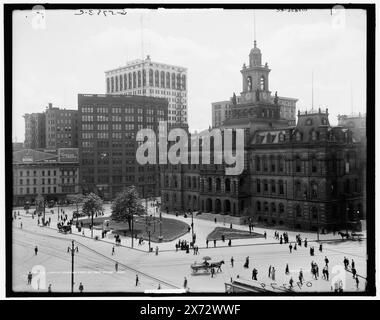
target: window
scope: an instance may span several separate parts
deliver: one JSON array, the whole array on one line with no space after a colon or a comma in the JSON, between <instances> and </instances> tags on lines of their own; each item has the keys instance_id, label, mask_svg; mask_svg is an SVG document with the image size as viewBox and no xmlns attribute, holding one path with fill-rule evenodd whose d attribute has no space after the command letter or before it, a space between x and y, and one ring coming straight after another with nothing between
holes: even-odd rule
<instances>
[{"instance_id":1,"label":"window","mask_svg":"<svg viewBox=\"0 0 380 320\"><path fill-rule=\"evenodd\" d=\"M260 83L260 89L262 90L266 90L265 83L265 77L263 76L261 76Z\"/></svg>"},{"instance_id":2,"label":"window","mask_svg":"<svg viewBox=\"0 0 380 320\"><path fill-rule=\"evenodd\" d=\"M264 180L263 184L264 186L264 192L268 192L268 184L267 180Z\"/></svg>"},{"instance_id":3,"label":"window","mask_svg":"<svg viewBox=\"0 0 380 320\"><path fill-rule=\"evenodd\" d=\"M271 193L276 193L276 185L274 180L271 180Z\"/></svg>"},{"instance_id":4,"label":"window","mask_svg":"<svg viewBox=\"0 0 380 320\"><path fill-rule=\"evenodd\" d=\"M259 193L261 192L261 181L258 179L256 182L256 192Z\"/></svg>"},{"instance_id":5,"label":"window","mask_svg":"<svg viewBox=\"0 0 380 320\"><path fill-rule=\"evenodd\" d=\"M279 194L282 195L284 194L284 185L282 180L279 180Z\"/></svg>"},{"instance_id":6,"label":"window","mask_svg":"<svg viewBox=\"0 0 380 320\"><path fill-rule=\"evenodd\" d=\"M284 213L284 206L281 202L279 205L279 212L280 214Z\"/></svg>"},{"instance_id":7,"label":"window","mask_svg":"<svg viewBox=\"0 0 380 320\"><path fill-rule=\"evenodd\" d=\"M258 201L256 203L256 209L257 211L261 211L261 203L262 202Z\"/></svg>"},{"instance_id":8,"label":"window","mask_svg":"<svg viewBox=\"0 0 380 320\"><path fill-rule=\"evenodd\" d=\"M296 171L297 172L301 172L301 163L302 165L301 160L298 156L295 161Z\"/></svg>"},{"instance_id":9,"label":"window","mask_svg":"<svg viewBox=\"0 0 380 320\"><path fill-rule=\"evenodd\" d=\"M255 162L256 160L256 171L260 171L261 170L260 159L259 157L256 157Z\"/></svg>"},{"instance_id":10,"label":"window","mask_svg":"<svg viewBox=\"0 0 380 320\"><path fill-rule=\"evenodd\" d=\"M317 183L313 182L311 186L312 192L312 198L317 198L318 194L318 187Z\"/></svg>"},{"instance_id":11,"label":"window","mask_svg":"<svg viewBox=\"0 0 380 320\"><path fill-rule=\"evenodd\" d=\"M302 217L302 210L300 206L298 204L296 207L296 216L298 217Z\"/></svg>"}]
</instances>

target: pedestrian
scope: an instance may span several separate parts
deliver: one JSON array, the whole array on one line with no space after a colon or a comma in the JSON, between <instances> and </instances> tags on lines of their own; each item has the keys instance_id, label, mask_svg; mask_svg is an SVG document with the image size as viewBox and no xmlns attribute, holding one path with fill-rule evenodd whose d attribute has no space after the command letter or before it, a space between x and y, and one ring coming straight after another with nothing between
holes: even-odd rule
<instances>
[{"instance_id":1,"label":"pedestrian","mask_svg":"<svg viewBox=\"0 0 380 320\"><path fill-rule=\"evenodd\" d=\"M304 242L304 246L307 247L307 238L305 238Z\"/></svg>"},{"instance_id":2,"label":"pedestrian","mask_svg":"<svg viewBox=\"0 0 380 320\"><path fill-rule=\"evenodd\" d=\"M288 264L286 264L285 273L285 274L289 274L289 268Z\"/></svg>"},{"instance_id":3,"label":"pedestrian","mask_svg":"<svg viewBox=\"0 0 380 320\"><path fill-rule=\"evenodd\" d=\"M293 283L294 281L292 277L291 277L289 281L290 288L293 288Z\"/></svg>"},{"instance_id":4,"label":"pedestrian","mask_svg":"<svg viewBox=\"0 0 380 320\"><path fill-rule=\"evenodd\" d=\"M50 283L48 287L48 292L51 293L52 292L51 288L52 286Z\"/></svg>"},{"instance_id":5,"label":"pedestrian","mask_svg":"<svg viewBox=\"0 0 380 320\"><path fill-rule=\"evenodd\" d=\"M355 277L357 272L355 268L353 268L351 269L353 276L354 279Z\"/></svg>"},{"instance_id":6,"label":"pedestrian","mask_svg":"<svg viewBox=\"0 0 380 320\"><path fill-rule=\"evenodd\" d=\"M34 249L35 255L39 254L38 253L38 249L37 245Z\"/></svg>"},{"instance_id":7,"label":"pedestrian","mask_svg":"<svg viewBox=\"0 0 380 320\"><path fill-rule=\"evenodd\" d=\"M257 276L258 272L256 268L254 268L252 272L252 279L257 281Z\"/></svg>"},{"instance_id":8,"label":"pedestrian","mask_svg":"<svg viewBox=\"0 0 380 320\"><path fill-rule=\"evenodd\" d=\"M230 229L234 228L233 227L231 222L230 225Z\"/></svg>"},{"instance_id":9,"label":"pedestrian","mask_svg":"<svg viewBox=\"0 0 380 320\"><path fill-rule=\"evenodd\" d=\"M228 246L231 246L231 239L229 239L228 244Z\"/></svg>"},{"instance_id":10,"label":"pedestrian","mask_svg":"<svg viewBox=\"0 0 380 320\"><path fill-rule=\"evenodd\" d=\"M214 221L216 224L217 222L217 218L215 216Z\"/></svg>"},{"instance_id":11,"label":"pedestrian","mask_svg":"<svg viewBox=\"0 0 380 320\"><path fill-rule=\"evenodd\" d=\"M299 280L302 286L303 280L303 273L302 269L300 269L299 276Z\"/></svg>"},{"instance_id":12,"label":"pedestrian","mask_svg":"<svg viewBox=\"0 0 380 320\"><path fill-rule=\"evenodd\" d=\"M82 236L85 236L85 233L83 228L82 232Z\"/></svg>"},{"instance_id":13,"label":"pedestrian","mask_svg":"<svg viewBox=\"0 0 380 320\"><path fill-rule=\"evenodd\" d=\"M187 280L187 279L188 278L184 277L184 284L183 285L186 290L187 287L187 282L188 284Z\"/></svg>"},{"instance_id":14,"label":"pedestrian","mask_svg":"<svg viewBox=\"0 0 380 320\"><path fill-rule=\"evenodd\" d=\"M32 281L33 276L31 272L29 271L27 279L28 281L28 285L30 285Z\"/></svg>"},{"instance_id":15,"label":"pedestrian","mask_svg":"<svg viewBox=\"0 0 380 320\"><path fill-rule=\"evenodd\" d=\"M264 233L264 238L267 239L267 234L265 230Z\"/></svg>"},{"instance_id":16,"label":"pedestrian","mask_svg":"<svg viewBox=\"0 0 380 320\"><path fill-rule=\"evenodd\" d=\"M231 260L231 266L234 267L234 259L232 256L230 262Z\"/></svg>"},{"instance_id":17,"label":"pedestrian","mask_svg":"<svg viewBox=\"0 0 380 320\"><path fill-rule=\"evenodd\" d=\"M21 221L20 225L20 229L24 228L23 227L23 223Z\"/></svg>"},{"instance_id":18,"label":"pedestrian","mask_svg":"<svg viewBox=\"0 0 380 320\"><path fill-rule=\"evenodd\" d=\"M135 280L135 286L138 286L139 282L139 278L137 274Z\"/></svg>"},{"instance_id":19,"label":"pedestrian","mask_svg":"<svg viewBox=\"0 0 380 320\"><path fill-rule=\"evenodd\" d=\"M327 257L325 255L325 259L324 259L326 267L328 267L328 265L329 261Z\"/></svg>"},{"instance_id":20,"label":"pedestrian","mask_svg":"<svg viewBox=\"0 0 380 320\"><path fill-rule=\"evenodd\" d=\"M352 258L351 267L353 270L355 267L355 263L353 259Z\"/></svg>"},{"instance_id":21,"label":"pedestrian","mask_svg":"<svg viewBox=\"0 0 380 320\"><path fill-rule=\"evenodd\" d=\"M206 242L206 246L208 249L208 244L209 242L207 238Z\"/></svg>"},{"instance_id":22,"label":"pedestrian","mask_svg":"<svg viewBox=\"0 0 380 320\"><path fill-rule=\"evenodd\" d=\"M247 256L245 261L244 268L249 268L249 257Z\"/></svg>"},{"instance_id":23,"label":"pedestrian","mask_svg":"<svg viewBox=\"0 0 380 320\"><path fill-rule=\"evenodd\" d=\"M115 247L113 245L112 249L112 253L110 254L114 255L115 253Z\"/></svg>"},{"instance_id":24,"label":"pedestrian","mask_svg":"<svg viewBox=\"0 0 380 320\"><path fill-rule=\"evenodd\" d=\"M326 280L329 281L329 272L327 267L325 272Z\"/></svg>"},{"instance_id":25,"label":"pedestrian","mask_svg":"<svg viewBox=\"0 0 380 320\"><path fill-rule=\"evenodd\" d=\"M290 245L289 243L289 250L291 254L292 252L292 248L293 248L291 243Z\"/></svg>"},{"instance_id":26,"label":"pedestrian","mask_svg":"<svg viewBox=\"0 0 380 320\"><path fill-rule=\"evenodd\" d=\"M357 274L355 278L356 283L356 287L358 290L359 286L359 279Z\"/></svg>"},{"instance_id":27,"label":"pedestrian","mask_svg":"<svg viewBox=\"0 0 380 320\"><path fill-rule=\"evenodd\" d=\"M160 290L161 288L160 284L158 284L158 288L156 289Z\"/></svg>"},{"instance_id":28,"label":"pedestrian","mask_svg":"<svg viewBox=\"0 0 380 320\"><path fill-rule=\"evenodd\" d=\"M323 251L322 244L321 242L319 246L319 251L322 252Z\"/></svg>"},{"instance_id":29,"label":"pedestrian","mask_svg":"<svg viewBox=\"0 0 380 320\"><path fill-rule=\"evenodd\" d=\"M156 246L155 253L155 255L158 255L159 250L158 246Z\"/></svg>"},{"instance_id":30,"label":"pedestrian","mask_svg":"<svg viewBox=\"0 0 380 320\"><path fill-rule=\"evenodd\" d=\"M116 262L115 265L115 271L118 272L118 262Z\"/></svg>"},{"instance_id":31,"label":"pedestrian","mask_svg":"<svg viewBox=\"0 0 380 320\"><path fill-rule=\"evenodd\" d=\"M84 287L82 283L83 282L80 282L79 286L79 290L81 294L82 293L84 289Z\"/></svg>"},{"instance_id":32,"label":"pedestrian","mask_svg":"<svg viewBox=\"0 0 380 320\"><path fill-rule=\"evenodd\" d=\"M215 273L215 269L213 268L211 268L211 277L213 278Z\"/></svg>"},{"instance_id":33,"label":"pedestrian","mask_svg":"<svg viewBox=\"0 0 380 320\"><path fill-rule=\"evenodd\" d=\"M276 268L272 267L272 280L276 281L275 280L275 269Z\"/></svg>"},{"instance_id":34,"label":"pedestrian","mask_svg":"<svg viewBox=\"0 0 380 320\"><path fill-rule=\"evenodd\" d=\"M295 243L294 248L295 252L297 249L297 243Z\"/></svg>"},{"instance_id":35,"label":"pedestrian","mask_svg":"<svg viewBox=\"0 0 380 320\"><path fill-rule=\"evenodd\" d=\"M213 243L214 241L214 247L216 247L216 239L214 239Z\"/></svg>"},{"instance_id":36,"label":"pedestrian","mask_svg":"<svg viewBox=\"0 0 380 320\"><path fill-rule=\"evenodd\" d=\"M270 278L271 277L272 267L270 264L268 271L268 277Z\"/></svg>"}]
</instances>

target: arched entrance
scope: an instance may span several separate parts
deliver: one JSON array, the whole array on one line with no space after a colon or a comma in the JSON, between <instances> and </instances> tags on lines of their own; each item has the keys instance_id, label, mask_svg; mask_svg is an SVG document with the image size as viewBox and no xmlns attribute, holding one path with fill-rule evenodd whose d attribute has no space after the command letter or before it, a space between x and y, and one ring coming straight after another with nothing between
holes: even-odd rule
<instances>
[{"instance_id":1,"label":"arched entrance","mask_svg":"<svg viewBox=\"0 0 380 320\"><path fill-rule=\"evenodd\" d=\"M222 212L221 203L220 199L216 199L215 202L215 213L217 213L217 214L221 212L221 210Z\"/></svg>"}]
</instances>

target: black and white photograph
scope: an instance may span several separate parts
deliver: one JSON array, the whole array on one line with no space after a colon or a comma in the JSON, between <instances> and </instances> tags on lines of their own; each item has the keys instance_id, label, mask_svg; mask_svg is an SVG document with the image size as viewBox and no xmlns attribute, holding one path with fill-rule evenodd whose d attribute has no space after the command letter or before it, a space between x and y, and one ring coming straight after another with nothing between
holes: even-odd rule
<instances>
[{"instance_id":1,"label":"black and white photograph","mask_svg":"<svg viewBox=\"0 0 380 320\"><path fill-rule=\"evenodd\" d=\"M130 296L134 297L233 296L370 296L375 294L375 211L374 132L368 126L374 119L374 6L338 4L285 6L269 4L156 5L106 4L4 4L5 100L5 195L7 297Z\"/></svg>"}]
</instances>

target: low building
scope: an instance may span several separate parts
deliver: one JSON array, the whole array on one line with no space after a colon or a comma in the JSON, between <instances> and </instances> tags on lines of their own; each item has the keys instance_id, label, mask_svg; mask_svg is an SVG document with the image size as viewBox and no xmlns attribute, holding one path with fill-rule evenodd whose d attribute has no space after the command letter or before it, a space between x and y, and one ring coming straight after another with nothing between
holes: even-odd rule
<instances>
[{"instance_id":1,"label":"low building","mask_svg":"<svg viewBox=\"0 0 380 320\"><path fill-rule=\"evenodd\" d=\"M13 205L22 205L26 202L33 203L39 194L47 200L51 200L58 201L62 200L69 194L74 194L79 192L79 173L78 148L63 148L49 152L44 152L28 149L13 152Z\"/></svg>"}]
</instances>

